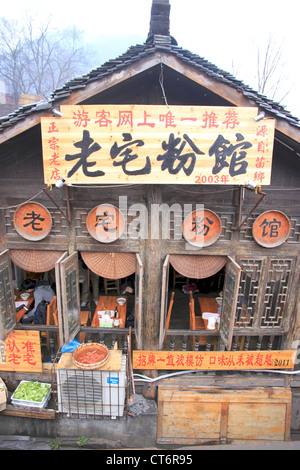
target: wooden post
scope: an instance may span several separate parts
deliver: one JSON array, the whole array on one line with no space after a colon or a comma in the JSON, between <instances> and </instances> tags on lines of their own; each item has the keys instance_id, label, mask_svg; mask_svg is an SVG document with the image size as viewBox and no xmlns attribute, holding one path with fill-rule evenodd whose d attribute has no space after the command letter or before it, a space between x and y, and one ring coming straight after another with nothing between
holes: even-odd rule
<instances>
[{"instance_id":1,"label":"wooden post","mask_svg":"<svg viewBox=\"0 0 300 470\"><path fill-rule=\"evenodd\" d=\"M149 230L148 239L144 240L144 251L143 255L144 273L143 304L142 349L148 350L157 349L159 342L160 310L158 307L161 303L161 274L162 270L161 249L161 238L152 238L151 233L151 204L161 204L161 185L149 185L146 192L148 215L148 224ZM145 371L145 375L157 376L157 371Z\"/></svg>"}]
</instances>

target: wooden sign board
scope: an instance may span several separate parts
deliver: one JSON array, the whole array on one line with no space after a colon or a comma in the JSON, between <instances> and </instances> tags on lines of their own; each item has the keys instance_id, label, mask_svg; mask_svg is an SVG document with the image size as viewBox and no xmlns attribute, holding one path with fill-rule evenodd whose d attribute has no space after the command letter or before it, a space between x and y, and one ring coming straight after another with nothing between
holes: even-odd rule
<instances>
[{"instance_id":1,"label":"wooden sign board","mask_svg":"<svg viewBox=\"0 0 300 470\"><path fill-rule=\"evenodd\" d=\"M5 350L0 357L0 371L37 372L42 372L42 363L40 341L40 335L39 331L14 330L5 340Z\"/></svg>"},{"instance_id":2,"label":"wooden sign board","mask_svg":"<svg viewBox=\"0 0 300 470\"><path fill-rule=\"evenodd\" d=\"M213 352L199 351L198 352L192 351L145 351L133 350L133 369L181 370L252 370L279 369L293 369L294 363L295 351L291 350L279 351L217 351Z\"/></svg>"},{"instance_id":3,"label":"wooden sign board","mask_svg":"<svg viewBox=\"0 0 300 470\"><path fill-rule=\"evenodd\" d=\"M41 118L44 172L44 180L46 184L54 184L61 178L65 178L68 184L136 183L141 184L230 184L245 185L248 179L259 185L270 185L275 123L273 119L255 122L258 108L182 106L113 105L84 105L80 106L61 106L62 118Z\"/></svg>"}]
</instances>

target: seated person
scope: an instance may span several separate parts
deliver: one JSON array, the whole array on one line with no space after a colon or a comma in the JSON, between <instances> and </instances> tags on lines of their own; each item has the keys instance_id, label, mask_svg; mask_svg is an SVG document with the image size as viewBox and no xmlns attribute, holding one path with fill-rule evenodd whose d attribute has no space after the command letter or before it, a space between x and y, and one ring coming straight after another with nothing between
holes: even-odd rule
<instances>
[{"instance_id":1,"label":"seated person","mask_svg":"<svg viewBox=\"0 0 300 470\"><path fill-rule=\"evenodd\" d=\"M36 286L37 281L36 281L32 279L26 279L22 282L21 287L21 291L24 291L30 293L33 291Z\"/></svg>"},{"instance_id":2,"label":"seated person","mask_svg":"<svg viewBox=\"0 0 300 470\"><path fill-rule=\"evenodd\" d=\"M21 288L26 290L26 292L33 292L34 296L34 305L33 309L23 316L22 323L30 323L34 322L36 309L41 301L43 300L50 303L52 300L55 294L47 281L40 281L36 282L30 279L28 279L22 282ZM31 283L27 281L32 281ZM35 282L35 287L34 285Z\"/></svg>"}]
</instances>

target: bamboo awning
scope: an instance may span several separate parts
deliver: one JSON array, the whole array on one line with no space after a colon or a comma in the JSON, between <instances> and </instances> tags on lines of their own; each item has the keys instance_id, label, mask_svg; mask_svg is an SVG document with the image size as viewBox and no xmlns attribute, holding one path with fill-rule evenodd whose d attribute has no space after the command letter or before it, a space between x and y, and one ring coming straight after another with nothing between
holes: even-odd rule
<instances>
[{"instance_id":1,"label":"bamboo awning","mask_svg":"<svg viewBox=\"0 0 300 470\"><path fill-rule=\"evenodd\" d=\"M23 270L35 273L41 273L46 272L52 270L55 266L56 261L59 259L63 252L61 251L34 250L23 250L13 249L9 251L12 262Z\"/></svg>"},{"instance_id":2,"label":"bamboo awning","mask_svg":"<svg viewBox=\"0 0 300 470\"><path fill-rule=\"evenodd\" d=\"M93 252L81 252L82 259L90 270L96 274L104 278L109 279L120 279L129 276L135 272L136 268L136 258L135 254L131 253L115 253Z\"/></svg>"},{"instance_id":3,"label":"bamboo awning","mask_svg":"<svg viewBox=\"0 0 300 470\"><path fill-rule=\"evenodd\" d=\"M226 256L220 256L182 255L170 255L170 262L174 269L180 274L191 279L201 279L206 278L212 276L222 269L225 265L227 260Z\"/></svg>"}]
</instances>

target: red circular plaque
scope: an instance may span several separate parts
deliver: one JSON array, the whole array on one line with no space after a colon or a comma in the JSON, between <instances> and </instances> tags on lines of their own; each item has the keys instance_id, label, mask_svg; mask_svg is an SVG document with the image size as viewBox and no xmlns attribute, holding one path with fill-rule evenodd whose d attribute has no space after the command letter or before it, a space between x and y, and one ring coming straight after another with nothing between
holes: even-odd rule
<instances>
[{"instance_id":1,"label":"red circular plaque","mask_svg":"<svg viewBox=\"0 0 300 470\"><path fill-rule=\"evenodd\" d=\"M92 209L89 213L87 217L86 223L87 229L91 236L98 241L105 243L110 243L114 241L119 238L123 233L125 229L125 220L123 214L115 206L108 204L101 204Z\"/></svg>"},{"instance_id":2,"label":"red circular plaque","mask_svg":"<svg viewBox=\"0 0 300 470\"><path fill-rule=\"evenodd\" d=\"M202 247L211 245L217 241L221 234L222 228L221 222L217 214L209 210L205 209L201 209L191 212L185 219L182 228L184 237L188 243L195 246Z\"/></svg>"},{"instance_id":3,"label":"red circular plaque","mask_svg":"<svg viewBox=\"0 0 300 470\"><path fill-rule=\"evenodd\" d=\"M16 210L14 214L13 220L14 226L19 235L28 240L33 241L37 241L43 239L48 236L51 230L52 225L52 221L51 216L48 210L42 205L38 203L34 202L28 202L20 205Z\"/></svg>"},{"instance_id":4,"label":"red circular plaque","mask_svg":"<svg viewBox=\"0 0 300 470\"><path fill-rule=\"evenodd\" d=\"M272 211L267 211L258 216L253 225L252 230L253 236L256 242L262 246L266 248L273 248L278 246L284 243L288 237L290 233L291 228L291 224L289 218L283 213L279 211L274 211L270 210Z\"/></svg>"}]
</instances>

